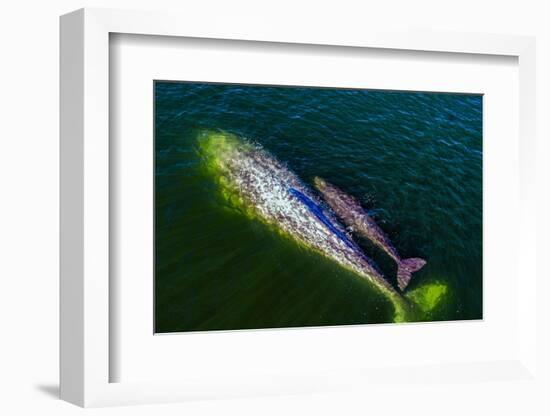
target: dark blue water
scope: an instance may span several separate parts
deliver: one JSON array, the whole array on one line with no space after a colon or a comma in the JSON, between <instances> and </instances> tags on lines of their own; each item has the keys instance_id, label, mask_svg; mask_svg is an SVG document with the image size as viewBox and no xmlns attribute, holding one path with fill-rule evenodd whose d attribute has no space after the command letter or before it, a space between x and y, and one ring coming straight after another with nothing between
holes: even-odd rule
<instances>
[{"instance_id":1,"label":"dark blue water","mask_svg":"<svg viewBox=\"0 0 550 416\"><path fill-rule=\"evenodd\" d=\"M197 149L199 132L218 128L259 143L296 173L308 185L318 175L359 199L390 238L402 257L423 257L428 265L414 275L408 290L411 296L430 296L430 286L445 287L444 294L422 319L431 320L477 319L482 317L482 97L477 95L332 89L155 82L155 211L155 319L157 332L350 324L392 322L392 304L368 283L333 262L278 235L260 222L251 220L221 199L215 183L206 172ZM356 238L356 242L395 285L396 265L384 254L366 241Z\"/></svg>"}]
</instances>

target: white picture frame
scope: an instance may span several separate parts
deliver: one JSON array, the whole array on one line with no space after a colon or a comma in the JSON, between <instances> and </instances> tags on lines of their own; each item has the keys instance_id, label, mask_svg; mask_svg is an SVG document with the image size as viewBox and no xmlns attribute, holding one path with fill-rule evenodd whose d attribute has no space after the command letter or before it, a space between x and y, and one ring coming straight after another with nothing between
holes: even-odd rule
<instances>
[{"instance_id":1,"label":"white picture frame","mask_svg":"<svg viewBox=\"0 0 550 416\"><path fill-rule=\"evenodd\" d=\"M221 374L217 379L136 383L110 383L109 367L113 357L109 348L110 269L109 248L110 157L109 152L109 35L113 33L306 44L342 47L375 48L452 53L516 56L519 62L520 212L518 235L519 269L524 273L517 294L519 341L518 356L508 361L465 364L459 366L449 363L438 366L419 366L410 382L417 377L429 379L442 372L455 379L477 381L472 373L490 371L520 380L537 377L536 350L537 343L535 246L536 228L534 188L535 166L535 43L534 38L504 35L415 32L383 32L352 28L346 32L333 32L313 24L306 33L302 27L280 27L265 22L236 24L222 19L206 27L200 19L175 14L99 9L82 9L61 17L61 291L60 320L61 398L84 407L190 400L196 398L239 397L260 394L319 392L342 389L349 382L368 384L385 377L387 368L367 372L336 372L325 379L309 376L281 375L277 380L263 379L235 383L231 374Z\"/></svg>"}]
</instances>

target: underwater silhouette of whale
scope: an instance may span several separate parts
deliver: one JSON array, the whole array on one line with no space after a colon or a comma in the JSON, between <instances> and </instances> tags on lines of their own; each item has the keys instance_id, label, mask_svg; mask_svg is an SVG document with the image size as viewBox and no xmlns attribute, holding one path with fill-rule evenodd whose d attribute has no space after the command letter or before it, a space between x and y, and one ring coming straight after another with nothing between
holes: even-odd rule
<instances>
[{"instance_id":1,"label":"underwater silhouette of whale","mask_svg":"<svg viewBox=\"0 0 550 416\"><path fill-rule=\"evenodd\" d=\"M335 186L316 176L314 182L315 186L327 203L340 219L355 233L368 239L385 252L397 263L397 280L399 289L403 291L407 286L411 278L413 272L417 271L423 267L426 263L425 259L417 258L402 259L388 237L362 207L360 203L353 197L345 193Z\"/></svg>"}]
</instances>

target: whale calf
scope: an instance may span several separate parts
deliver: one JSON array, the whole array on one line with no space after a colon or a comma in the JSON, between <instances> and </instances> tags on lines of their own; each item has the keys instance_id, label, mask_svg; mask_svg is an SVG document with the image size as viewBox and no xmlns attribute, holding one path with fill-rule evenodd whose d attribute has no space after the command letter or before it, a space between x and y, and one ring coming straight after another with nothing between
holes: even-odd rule
<instances>
[{"instance_id":1,"label":"whale calf","mask_svg":"<svg viewBox=\"0 0 550 416\"><path fill-rule=\"evenodd\" d=\"M345 228L335 216L324 206L322 202L294 173L265 150L230 133L208 131L201 134L199 138L199 150L209 171L215 177L223 195L246 212L264 222L273 226L299 243L327 257L372 283L390 299L395 309L395 321L403 321L409 307L409 303L382 274L372 260L368 258L348 234Z\"/></svg>"},{"instance_id":2,"label":"whale calf","mask_svg":"<svg viewBox=\"0 0 550 416\"><path fill-rule=\"evenodd\" d=\"M412 273L422 268L426 263L425 259L417 258L402 259L393 245L387 236L367 213L355 198L345 193L335 186L316 176L314 180L315 187L322 195L326 202L341 220L356 233L368 239L385 252L397 263L397 278L398 286L401 291L405 290L411 278Z\"/></svg>"}]
</instances>

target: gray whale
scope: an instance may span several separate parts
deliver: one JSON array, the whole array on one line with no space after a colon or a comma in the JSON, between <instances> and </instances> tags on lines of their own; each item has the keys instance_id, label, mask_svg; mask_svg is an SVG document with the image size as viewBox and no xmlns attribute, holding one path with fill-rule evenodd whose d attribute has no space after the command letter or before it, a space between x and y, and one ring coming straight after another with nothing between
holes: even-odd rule
<instances>
[{"instance_id":1,"label":"gray whale","mask_svg":"<svg viewBox=\"0 0 550 416\"><path fill-rule=\"evenodd\" d=\"M279 232L291 237L298 243L327 257L371 283L388 297L394 306L396 322L405 320L410 304L390 283L350 237L345 228L329 210L323 208L323 203L294 173L265 150L234 135L223 132L205 131L199 136L199 149L207 169L216 181L222 194L245 213L275 227Z\"/></svg>"},{"instance_id":2,"label":"gray whale","mask_svg":"<svg viewBox=\"0 0 550 416\"><path fill-rule=\"evenodd\" d=\"M399 289L403 291L407 286L411 278L413 272L417 271L423 267L426 263L425 259L417 258L402 259L388 237L362 207L358 200L345 193L335 186L318 177L314 179L315 186L328 204L336 214L353 232L366 238L387 253L397 264L397 278Z\"/></svg>"}]
</instances>

